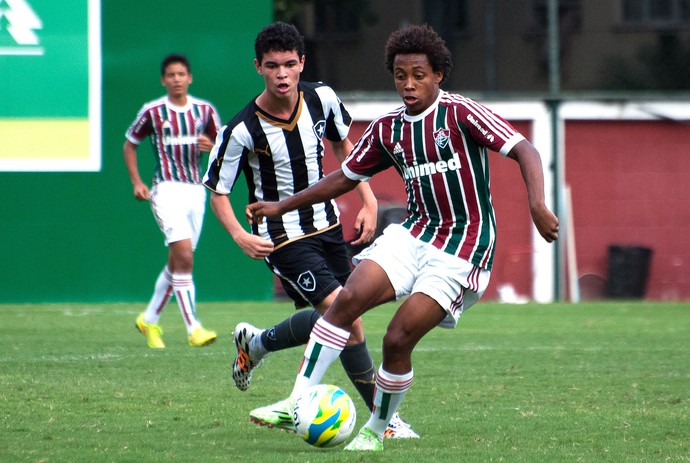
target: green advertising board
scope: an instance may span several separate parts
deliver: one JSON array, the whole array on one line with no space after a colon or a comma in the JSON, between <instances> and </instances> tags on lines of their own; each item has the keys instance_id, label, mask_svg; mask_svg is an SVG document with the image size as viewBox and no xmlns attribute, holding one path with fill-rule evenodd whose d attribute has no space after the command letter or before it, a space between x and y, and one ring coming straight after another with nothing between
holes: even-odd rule
<instances>
[{"instance_id":1,"label":"green advertising board","mask_svg":"<svg viewBox=\"0 0 690 463\"><path fill-rule=\"evenodd\" d=\"M0 171L98 171L101 167L101 113L100 4L99 0L73 0L66 2L51 0L0 0L0 67L2 75L0 91Z\"/></svg>"},{"instance_id":2,"label":"green advertising board","mask_svg":"<svg viewBox=\"0 0 690 463\"><path fill-rule=\"evenodd\" d=\"M155 279L165 264L168 253L148 203L135 201L123 159L124 134L143 104L166 94L160 82L160 62L168 52L186 53L190 60L194 77L190 93L213 102L225 123L263 89L263 81L253 66L255 36L272 18L273 0L238 2L217 0L0 0L0 237L0 303L88 301L132 301L131 310L139 310L151 293ZM195 253L194 274L198 301L265 300L273 297L273 276L262 261L248 258L230 238L208 207L200 241ZM149 182L156 162L148 141L140 147L138 158L142 175ZM243 180L230 198L240 214L249 197Z\"/></svg>"}]
</instances>

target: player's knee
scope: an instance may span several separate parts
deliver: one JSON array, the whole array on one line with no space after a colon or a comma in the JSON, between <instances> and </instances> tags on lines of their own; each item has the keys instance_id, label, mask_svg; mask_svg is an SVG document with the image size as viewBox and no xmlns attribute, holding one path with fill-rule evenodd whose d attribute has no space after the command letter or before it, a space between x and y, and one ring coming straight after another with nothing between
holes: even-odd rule
<instances>
[{"instance_id":1,"label":"player's knee","mask_svg":"<svg viewBox=\"0 0 690 463\"><path fill-rule=\"evenodd\" d=\"M385 357L390 358L404 356L409 356L413 347L410 334L403 330L395 327L389 327L383 339L383 353Z\"/></svg>"},{"instance_id":2,"label":"player's knee","mask_svg":"<svg viewBox=\"0 0 690 463\"><path fill-rule=\"evenodd\" d=\"M342 288L339 293L335 301L325 316L326 320L339 326L349 326L355 323L362 311L362 308L358 302L353 292L346 288Z\"/></svg>"},{"instance_id":3,"label":"player's knee","mask_svg":"<svg viewBox=\"0 0 690 463\"><path fill-rule=\"evenodd\" d=\"M171 248L169 259L169 265L174 272L181 273L191 273L194 265L194 254L192 249L179 248Z\"/></svg>"}]
</instances>

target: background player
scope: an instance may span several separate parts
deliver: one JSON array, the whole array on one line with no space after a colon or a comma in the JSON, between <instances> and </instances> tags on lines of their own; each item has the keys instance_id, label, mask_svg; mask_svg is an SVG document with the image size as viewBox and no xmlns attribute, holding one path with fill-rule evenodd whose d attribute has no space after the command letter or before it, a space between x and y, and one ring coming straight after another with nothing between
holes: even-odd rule
<instances>
[{"instance_id":1,"label":"background player","mask_svg":"<svg viewBox=\"0 0 690 463\"><path fill-rule=\"evenodd\" d=\"M204 346L215 341L216 333L203 328L196 315L195 283L192 276L194 253L201 232L207 191L202 187L200 166L202 151L209 152L220 128L220 121L216 110L212 104L188 94L188 87L193 82L188 59L182 54L171 54L164 58L161 65L161 83L167 90L167 95L144 105L127 131L123 152L125 162L133 188L134 197L140 201L149 201L155 218L165 237L165 243L168 248L168 262L156 280L152 297L146 309L136 320L136 326L146 337L150 348L165 348L159 321L162 311L174 292L187 329L188 341L191 346ZM137 164L137 147L148 135L150 138L156 160L151 190L141 179Z\"/></svg>"},{"instance_id":2,"label":"background player","mask_svg":"<svg viewBox=\"0 0 690 463\"><path fill-rule=\"evenodd\" d=\"M409 295L400 306L390 323L383 341L383 362L376 375L375 407L369 419L345 450L383 451L383 437L388 421L400 405L413 380L411 353L423 336L436 326L454 327L461 313L480 298L488 284L495 248L496 226L489 188L488 149L518 161L526 187L532 219L542 237L549 242L558 238L558 220L545 206L542 165L538 151L504 119L473 100L441 90L440 85L450 73L451 55L442 39L428 26L407 26L389 36L385 51L385 61L404 106L373 121L339 171L334 172L312 187L277 203L258 202L247 207L255 222L339 196L393 165L404 179L408 198L408 216L402 224L389 225L375 242L356 257L359 263L329 309L314 326L289 402L311 385L318 384L349 338L353 321L370 309L390 300Z\"/></svg>"},{"instance_id":3,"label":"background player","mask_svg":"<svg viewBox=\"0 0 690 463\"><path fill-rule=\"evenodd\" d=\"M255 39L255 69L264 79L265 89L225 126L211 154L204 184L212 191L211 206L222 225L249 258L263 259L274 274L278 276L286 292L295 302L297 308L312 306L322 313L330 306L350 273L350 263L336 204L331 200L271 219L266 224L253 226L253 234L245 231L236 218L228 196L242 171L245 175L251 201L282 199L307 188L323 177L324 139L328 140L334 154L342 162L353 146L347 138L351 118L333 90L323 83L299 82L305 61L303 37L294 26L278 22L265 27ZM238 388L245 390L249 387L253 370L269 352L305 344L319 315L313 310L301 310L286 320L266 330L260 330L247 323L239 323L233 332L238 353L233 365L233 378ZM354 320L351 338L340 356L345 371L367 405L371 408L374 392L374 364L366 345L361 320ZM353 245L371 241L376 227L377 202L368 185L363 183L357 189L363 201L363 207L354 223L358 235ZM250 418L258 424L293 429L291 411L284 407L274 406L254 411ZM397 415L388 431L389 437L418 437Z\"/></svg>"}]
</instances>

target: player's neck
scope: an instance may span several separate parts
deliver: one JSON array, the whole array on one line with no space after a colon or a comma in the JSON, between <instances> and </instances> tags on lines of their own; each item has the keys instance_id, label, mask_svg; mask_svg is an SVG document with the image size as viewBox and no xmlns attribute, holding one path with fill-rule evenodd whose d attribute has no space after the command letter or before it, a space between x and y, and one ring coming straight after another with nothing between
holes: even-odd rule
<instances>
[{"instance_id":1,"label":"player's neck","mask_svg":"<svg viewBox=\"0 0 690 463\"><path fill-rule=\"evenodd\" d=\"M256 98L256 103L260 109L272 116L279 119L287 120L292 116L299 99L299 93L295 92L284 98L279 98L266 90Z\"/></svg>"},{"instance_id":2,"label":"player's neck","mask_svg":"<svg viewBox=\"0 0 690 463\"><path fill-rule=\"evenodd\" d=\"M187 102L187 95L185 94L183 95L168 95L168 100L173 104L177 106L183 107L186 106Z\"/></svg>"}]
</instances>

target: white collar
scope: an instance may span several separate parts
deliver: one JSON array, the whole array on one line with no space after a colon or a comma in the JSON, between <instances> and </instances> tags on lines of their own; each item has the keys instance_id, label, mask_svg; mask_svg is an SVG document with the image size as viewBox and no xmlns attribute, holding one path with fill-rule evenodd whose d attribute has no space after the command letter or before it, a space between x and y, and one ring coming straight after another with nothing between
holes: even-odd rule
<instances>
[{"instance_id":1,"label":"white collar","mask_svg":"<svg viewBox=\"0 0 690 463\"><path fill-rule=\"evenodd\" d=\"M413 122L419 121L435 110L439 103L442 97L446 92L440 89L438 95L434 103L433 103L425 110L421 113L417 115L411 116L407 114L407 109L404 110L403 116L406 121Z\"/></svg>"}]
</instances>

